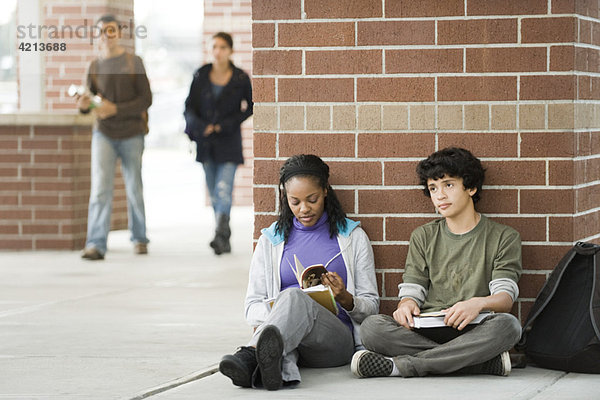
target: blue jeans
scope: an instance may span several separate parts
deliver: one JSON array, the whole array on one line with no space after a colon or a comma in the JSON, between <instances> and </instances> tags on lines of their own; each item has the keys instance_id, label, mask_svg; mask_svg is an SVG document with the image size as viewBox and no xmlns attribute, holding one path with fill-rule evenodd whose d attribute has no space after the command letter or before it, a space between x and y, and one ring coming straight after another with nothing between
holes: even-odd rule
<instances>
[{"instance_id":1,"label":"blue jeans","mask_svg":"<svg viewBox=\"0 0 600 400\"><path fill-rule=\"evenodd\" d=\"M203 166L205 174L206 183L208 188L213 209L216 216L223 214L229 217L232 203L232 195L235 173L238 165L232 162L216 163L211 160L203 161Z\"/></svg>"},{"instance_id":2,"label":"blue jeans","mask_svg":"<svg viewBox=\"0 0 600 400\"><path fill-rule=\"evenodd\" d=\"M121 168L126 190L128 210L128 226L131 233L131 240L135 243L148 243L146 232L145 212L141 171L144 146L144 134L125 139L111 139L98 131L94 131L92 136L91 153L91 189L88 214L88 223L86 247L94 247L102 254L106 253L112 206L115 170L117 158L121 158Z\"/></svg>"}]
</instances>

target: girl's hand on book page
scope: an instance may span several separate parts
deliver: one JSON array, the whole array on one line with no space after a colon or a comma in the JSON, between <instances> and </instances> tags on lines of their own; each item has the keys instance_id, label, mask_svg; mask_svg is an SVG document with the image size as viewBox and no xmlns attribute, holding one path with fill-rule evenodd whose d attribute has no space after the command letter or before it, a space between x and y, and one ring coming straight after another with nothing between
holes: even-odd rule
<instances>
[{"instance_id":1,"label":"girl's hand on book page","mask_svg":"<svg viewBox=\"0 0 600 400\"><path fill-rule=\"evenodd\" d=\"M414 323L413 316L417 316L420 315L420 309L417 303L411 298L403 298L399 303L397 308L393 314L393 318L402 326L408 329L413 329Z\"/></svg>"},{"instance_id":2,"label":"girl's hand on book page","mask_svg":"<svg viewBox=\"0 0 600 400\"><path fill-rule=\"evenodd\" d=\"M446 313L444 320L445 324L454 328L460 331L465 328L468 324L476 318L483 309L481 299L475 297L466 301L462 301L457 303L451 307L441 311Z\"/></svg>"},{"instance_id":3,"label":"girl's hand on book page","mask_svg":"<svg viewBox=\"0 0 600 400\"><path fill-rule=\"evenodd\" d=\"M353 296L347 291L342 279L336 272L328 272L328 273L321 275L321 280L324 285L330 287L334 295L335 300L346 310L352 310L354 307Z\"/></svg>"}]
</instances>

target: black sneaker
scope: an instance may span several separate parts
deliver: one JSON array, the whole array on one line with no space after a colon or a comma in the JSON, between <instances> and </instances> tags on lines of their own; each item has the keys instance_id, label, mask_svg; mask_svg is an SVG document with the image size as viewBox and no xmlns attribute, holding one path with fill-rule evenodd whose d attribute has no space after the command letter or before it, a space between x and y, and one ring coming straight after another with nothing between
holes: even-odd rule
<instances>
[{"instance_id":1,"label":"black sneaker","mask_svg":"<svg viewBox=\"0 0 600 400\"><path fill-rule=\"evenodd\" d=\"M460 370L459 372L463 373L472 374L484 374L502 376L508 376L511 371L511 362L509 353L506 351L485 362L467 367Z\"/></svg>"},{"instance_id":2,"label":"black sneaker","mask_svg":"<svg viewBox=\"0 0 600 400\"><path fill-rule=\"evenodd\" d=\"M256 352L256 356L263 386L268 390L278 390L282 385L282 373L281 369L283 353L283 340L278 328L272 325L267 325L262 331L257 343Z\"/></svg>"},{"instance_id":3,"label":"black sneaker","mask_svg":"<svg viewBox=\"0 0 600 400\"><path fill-rule=\"evenodd\" d=\"M256 350L252 347L240 347L238 351L232 355L225 355L222 359L219 365L219 371L224 375L230 378L234 385L248 388L252 386L252 377L257 367Z\"/></svg>"},{"instance_id":4,"label":"black sneaker","mask_svg":"<svg viewBox=\"0 0 600 400\"><path fill-rule=\"evenodd\" d=\"M391 376L393 369L393 361L377 353L366 350L362 350L355 353L352 359L351 366L351 370L354 375L359 378L372 377L382 377Z\"/></svg>"}]
</instances>

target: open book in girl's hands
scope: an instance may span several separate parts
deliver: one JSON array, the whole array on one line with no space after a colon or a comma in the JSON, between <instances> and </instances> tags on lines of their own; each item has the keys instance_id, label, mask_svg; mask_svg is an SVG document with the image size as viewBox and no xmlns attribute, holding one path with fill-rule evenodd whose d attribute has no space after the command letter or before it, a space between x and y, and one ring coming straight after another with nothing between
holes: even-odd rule
<instances>
[{"instance_id":1,"label":"open book in girl's hands","mask_svg":"<svg viewBox=\"0 0 600 400\"><path fill-rule=\"evenodd\" d=\"M328 286L324 286L321 281L321 275L327 272L326 266L319 264L312 265L306 268L303 267L295 254L294 256L295 267L288 262L298 282L301 289L309 296L318 303L336 315L337 315L339 310L332 291ZM275 299L268 299L264 301L272 307Z\"/></svg>"},{"instance_id":2,"label":"open book in girl's hands","mask_svg":"<svg viewBox=\"0 0 600 400\"><path fill-rule=\"evenodd\" d=\"M296 255L294 255L294 259L295 267L289 264L297 280L300 287L304 289L323 284L320 277L327 272L326 267L321 264L315 264L305 268L303 266L300 262Z\"/></svg>"},{"instance_id":3,"label":"open book in girl's hands","mask_svg":"<svg viewBox=\"0 0 600 400\"><path fill-rule=\"evenodd\" d=\"M305 293L315 301L330 311L335 315L338 315L339 310L332 291L329 287L322 285L317 285L301 290ZM272 308L276 299L275 298L265 299L264 302L271 308Z\"/></svg>"}]
</instances>

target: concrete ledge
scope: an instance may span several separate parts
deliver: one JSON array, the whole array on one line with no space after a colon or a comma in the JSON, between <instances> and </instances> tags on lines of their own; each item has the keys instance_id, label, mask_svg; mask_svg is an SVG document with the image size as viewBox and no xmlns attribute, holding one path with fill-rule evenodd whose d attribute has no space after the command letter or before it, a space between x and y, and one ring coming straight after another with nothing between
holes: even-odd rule
<instances>
[{"instance_id":1,"label":"concrete ledge","mask_svg":"<svg viewBox=\"0 0 600 400\"><path fill-rule=\"evenodd\" d=\"M43 112L41 113L24 113L0 114L0 126L28 126L32 125L41 126L89 126L94 124L94 117L90 114L85 115L78 113L53 113Z\"/></svg>"},{"instance_id":2,"label":"concrete ledge","mask_svg":"<svg viewBox=\"0 0 600 400\"><path fill-rule=\"evenodd\" d=\"M45 112L0 114L0 186L2 190L0 209L0 250L38 250L51 249L74 250L84 247L87 228L87 212L90 186L91 144L93 116L80 114L73 110L69 112ZM127 227L127 202L120 171L118 171L113 200L113 212L111 218L112 229L123 229Z\"/></svg>"}]
</instances>

